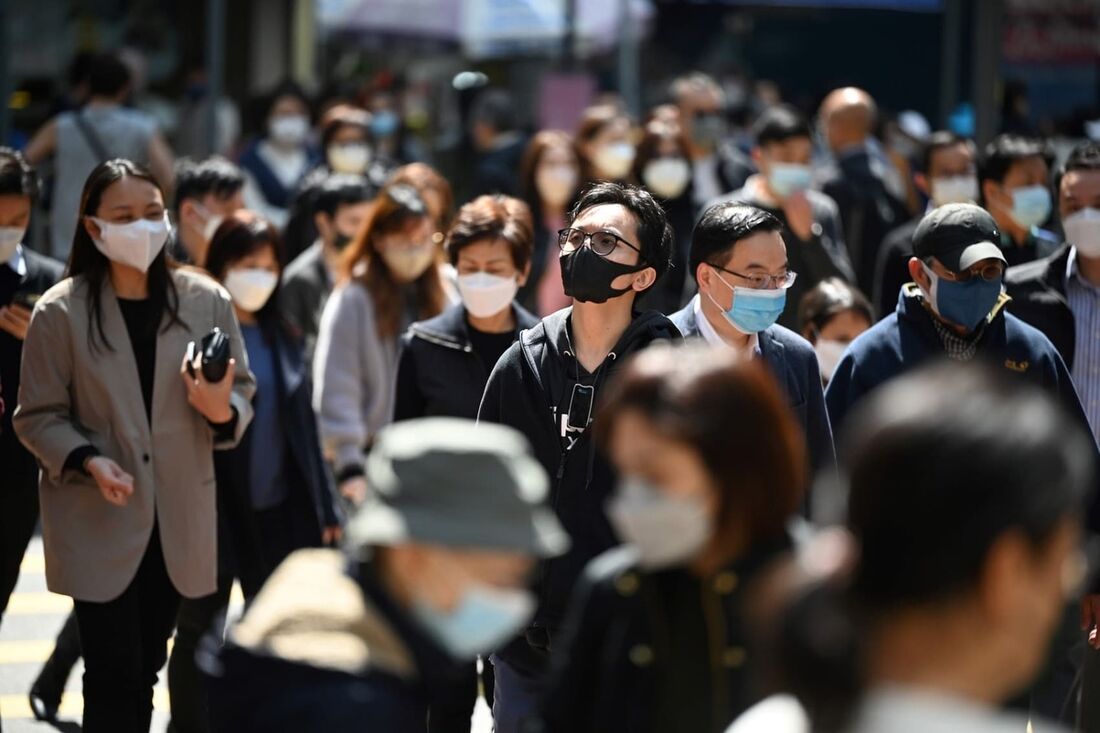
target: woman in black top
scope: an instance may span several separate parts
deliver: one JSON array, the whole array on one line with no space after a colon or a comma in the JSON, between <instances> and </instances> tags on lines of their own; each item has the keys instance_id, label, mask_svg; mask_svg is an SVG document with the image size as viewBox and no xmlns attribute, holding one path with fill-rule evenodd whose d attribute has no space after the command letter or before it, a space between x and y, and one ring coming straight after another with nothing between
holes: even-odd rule
<instances>
[{"instance_id":1,"label":"woman in black top","mask_svg":"<svg viewBox=\"0 0 1100 733\"><path fill-rule=\"evenodd\" d=\"M446 251L458 274L457 285L463 300L435 318L414 324L405 335L398 371L394 420L404 420L427 416L448 416L475 419L489 374L502 354L513 344L521 330L535 326L537 319L515 302L515 295L529 275L533 245L530 211L525 203L509 196L481 196L460 209L447 236ZM478 672L475 664L451 685L445 698L430 709L429 733L467 733L478 692ZM487 701L493 699L492 667L485 661L483 679Z\"/></svg>"},{"instance_id":2,"label":"woman in black top","mask_svg":"<svg viewBox=\"0 0 1100 733\"><path fill-rule=\"evenodd\" d=\"M577 733L602 731L719 733L762 694L754 688L761 668L748 643L745 601L759 575L790 546L785 524L801 504L804 443L775 382L758 360L740 360L732 351L695 346L650 348L630 362L616 381L609 383L598 435L620 472L621 486L608 506L609 519L626 544L592 560L576 590L561 644L556 645L549 689L540 710L541 730Z\"/></svg>"}]
</instances>

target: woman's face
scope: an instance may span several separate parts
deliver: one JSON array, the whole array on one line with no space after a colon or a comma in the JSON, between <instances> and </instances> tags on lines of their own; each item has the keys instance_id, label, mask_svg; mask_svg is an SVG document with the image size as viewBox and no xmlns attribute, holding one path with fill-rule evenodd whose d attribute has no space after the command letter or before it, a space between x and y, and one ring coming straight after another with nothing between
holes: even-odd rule
<instances>
[{"instance_id":1,"label":"woman's face","mask_svg":"<svg viewBox=\"0 0 1100 733\"><path fill-rule=\"evenodd\" d=\"M308 109L301 99L293 95L282 95L273 102L270 113L270 118L285 117L308 116Z\"/></svg>"},{"instance_id":2,"label":"woman's face","mask_svg":"<svg viewBox=\"0 0 1100 733\"><path fill-rule=\"evenodd\" d=\"M849 343L862 333L870 328L871 324L864 315L852 308L838 313L828 320L820 330L818 337L823 340L829 340Z\"/></svg>"},{"instance_id":3,"label":"woman's face","mask_svg":"<svg viewBox=\"0 0 1100 733\"><path fill-rule=\"evenodd\" d=\"M684 443L672 440L654 430L649 420L636 410L628 410L617 417L611 437L610 452L612 460L621 476L635 477L672 496L698 499L707 509L713 517L718 511L718 490L696 451Z\"/></svg>"},{"instance_id":4,"label":"woman's face","mask_svg":"<svg viewBox=\"0 0 1100 733\"><path fill-rule=\"evenodd\" d=\"M153 221L159 221L163 219L165 211L163 196L159 188L146 180L131 176L125 176L107 187L102 193L98 208L92 215L110 224L126 224L142 219ZM90 217L84 219L86 229L93 239L100 239L100 228Z\"/></svg>"},{"instance_id":5,"label":"woman's face","mask_svg":"<svg viewBox=\"0 0 1100 733\"><path fill-rule=\"evenodd\" d=\"M504 278L517 278L520 286L526 283L527 272L520 272L516 266L510 245L503 239L490 239L486 238L471 243L463 247L458 253L456 268L458 275L468 275L482 272Z\"/></svg>"},{"instance_id":6,"label":"woman's face","mask_svg":"<svg viewBox=\"0 0 1100 733\"><path fill-rule=\"evenodd\" d=\"M357 125L343 124L333 133L329 145L339 145L359 143L368 143L368 133L366 129Z\"/></svg>"},{"instance_id":7,"label":"woman's face","mask_svg":"<svg viewBox=\"0 0 1100 733\"><path fill-rule=\"evenodd\" d=\"M230 263L227 267L227 272L235 269L248 270L257 269L266 271L279 276L281 272L279 262L273 247L269 245L265 245Z\"/></svg>"},{"instance_id":8,"label":"woman's face","mask_svg":"<svg viewBox=\"0 0 1100 733\"><path fill-rule=\"evenodd\" d=\"M595 148L622 142L632 142L630 121L625 118L621 117L611 121L600 129L587 144Z\"/></svg>"},{"instance_id":9,"label":"woman's face","mask_svg":"<svg viewBox=\"0 0 1100 733\"><path fill-rule=\"evenodd\" d=\"M430 217L424 217L411 222L402 230L376 235L375 240L375 248L379 254L393 253L433 244L433 237L434 229Z\"/></svg>"}]
</instances>

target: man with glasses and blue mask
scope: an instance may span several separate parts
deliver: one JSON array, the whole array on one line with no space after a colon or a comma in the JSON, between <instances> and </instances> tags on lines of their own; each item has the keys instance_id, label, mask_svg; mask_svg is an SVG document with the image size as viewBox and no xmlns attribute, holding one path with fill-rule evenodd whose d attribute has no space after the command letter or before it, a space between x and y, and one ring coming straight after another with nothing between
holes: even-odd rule
<instances>
[{"instance_id":1,"label":"man with glasses and blue mask","mask_svg":"<svg viewBox=\"0 0 1100 733\"><path fill-rule=\"evenodd\" d=\"M583 191L558 239L564 293L573 299L573 305L546 317L534 327L524 331L498 362L490 375L479 411L479 422L501 423L517 429L530 439L536 456L552 479L551 504L574 543L567 555L542 563L535 575L539 609L521 637L502 647L492 658L496 674L494 720L497 733L514 733L523 730L545 688L550 651L558 641L571 593L587 562L619 542L604 512L618 477L606 459L596 451L591 437L604 387L628 356L655 341L679 339L676 327L659 312L635 312L635 300L669 269L673 245L672 231L661 205L646 190L603 181Z\"/></svg>"},{"instance_id":2,"label":"man with glasses and blue mask","mask_svg":"<svg viewBox=\"0 0 1100 733\"><path fill-rule=\"evenodd\" d=\"M909 269L913 282L903 287L895 312L855 339L843 356L826 391L826 400L833 426L838 431L851 408L875 387L929 359L941 357L962 361L984 359L1053 391L1072 413L1087 423L1065 363L1045 335L1004 310L1009 298L1002 292L1006 258L999 245L1001 233L990 213L973 204L947 204L928 213L915 231Z\"/></svg>"},{"instance_id":3,"label":"man with glasses and blue mask","mask_svg":"<svg viewBox=\"0 0 1100 733\"><path fill-rule=\"evenodd\" d=\"M762 358L785 391L794 414L803 427L812 474L836 468L832 434L822 392L820 370L813 347L799 335L776 323L786 306L788 292L799 276L789 267L788 252L782 234L784 225L767 211L745 204L726 202L707 208L693 231L689 264L700 292L671 319L685 338L701 338L715 347L735 349L750 358ZM815 502L813 513L827 519L836 508Z\"/></svg>"}]
</instances>

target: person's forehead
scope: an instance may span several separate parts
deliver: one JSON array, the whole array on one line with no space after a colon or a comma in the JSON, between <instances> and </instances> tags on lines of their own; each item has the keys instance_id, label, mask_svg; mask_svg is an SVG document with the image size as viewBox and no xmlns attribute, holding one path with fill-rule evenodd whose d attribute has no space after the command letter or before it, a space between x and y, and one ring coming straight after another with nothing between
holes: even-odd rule
<instances>
[{"instance_id":1,"label":"person's forehead","mask_svg":"<svg viewBox=\"0 0 1100 733\"><path fill-rule=\"evenodd\" d=\"M937 149L932 152L929 162L930 167L936 167L952 165L972 165L974 157L970 148L965 142L959 142L954 144Z\"/></svg>"},{"instance_id":2,"label":"person's forehead","mask_svg":"<svg viewBox=\"0 0 1100 733\"><path fill-rule=\"evenodd\" d=\"M779 231L759 231L738 241L732 249L728 258L729 263L738 263L743 267L759 267L765 269L782 266L787 260L786 246Z\"/></svg>"},{"instance_id":3,"label":"person's forehead","mask_svg":"<svg viewBox=\"0 0 1100 733\"><path fill-rule=\"evenodd\" d=\"M103 192L101 200L103 204L115 205L120 204L132 204L139 203L143 205L155 203L160 204L163 200L160 190L150 182L133 176L125 176L108 186Z\"/></svg>"},{"instance_id":4,"label":"person's forehead","mask_svg":"<svg viewBox=\"0 0 1100 733\"><path fill-rule=\"evenodd\" d=\"M773 154L787 154L812 153L812 144L811 139L807 136L801 135L797 135L785 139L767 143L763 146L766 151Z\"/></svg>"},{"instance_id":5,"label":"person's forehead","mask_svg":"<svg viewBox=\"0 0 1100 733\"><path fill-rule=\"evenodd\" d=\"M637 226L636 218L630 210L619 204L601 204L587 208L580 212L572 225L577 228L592 229L607 229L622 232L635 230Z\"/></svg>"},{"instance_id":6,"label":"person's forehead","mask_svg":"<svg viewBox=\"0 0 1100 733\"><path fill-rule=\"evenodd\" d=\"M1009 168L1005 177L1012 176L1013 174L1024 175L1039 173L1045 175L1047 168L1047 164L1044 158L1040 155L1032 155L1020 159L1014 162Z\"/></svg>"},{"instance_id":7,"label":"person's forehead","mask_svg":"<svg viewBox=\"0 0 1100 733\"><path fill-rule=\"evenodd\" d=\"M1068 195L1089 195L1100 191L1100 170L1075 170L1067 172L1062 178L1061 185L1062 191Z\"/></svg>"}]
</instances>

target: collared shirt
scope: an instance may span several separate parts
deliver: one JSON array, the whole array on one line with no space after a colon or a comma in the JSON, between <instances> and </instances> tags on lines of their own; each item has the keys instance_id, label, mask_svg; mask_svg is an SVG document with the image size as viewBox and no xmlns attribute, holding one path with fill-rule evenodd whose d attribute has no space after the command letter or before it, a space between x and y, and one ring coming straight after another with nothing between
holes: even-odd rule
<instances>
[{"instance_id":1,"label":"collared shirt","mask_svg":"<svg viewBox=\"0 0 1100 733\"><path fill-rule=\"evenodd\" d=\"M984 323L973 332L964 336L959 334L944 324L925 306L935 329L945 353L948 358L958 361L970 361L976 355L981 333L984 329ZM925 304L922 292L909 297L915 298Z\"/></svg>"},{"instance_id":2,"label":"collared shirt","mask_svg":"<svg viewBox=\"0 0 1100 733\"><path fill-rule=\"evenodd\" d=\"M1100 429L1100 288L1087 281L1079 271L1075 247L1070 253L1067 265L1066 280L1066 295L1068 304L1074 316L1075 344L1072 372L1073 381L1094 434L1098 436Z\"/></svg>"},{"instance_id":3,"label":"collared shirt","mask_svg":"<svg viewBox=\"0 0 1100 733\"><path fill-rule=\"evenodd\" d=\"M723 346L729 348L736 348L721 337L709 321L702 309L701 302L701 294L697 294L693 300L693 310L699 332L705 341L712 346ZM744 353L751 353L755 359L761 355L758 334L751 334Z\"/></svg>"},{"instance_id":4,"label":"collared shirt","mask_svg":"<svg viewBox=\"0 0 1100 733\"><path fill-rule=\"evenodd\" d=\"M21 244L16 246L15 254L5 264L13 270L18 275L22 278L26 276L27 272L27 268L25 258L23 251L23 247Z\"/></svg>"}]
</instances>

